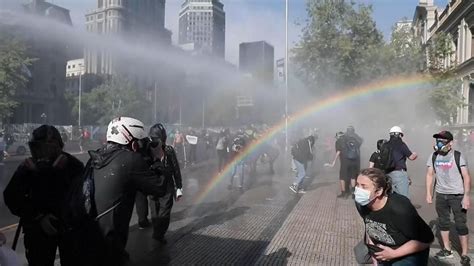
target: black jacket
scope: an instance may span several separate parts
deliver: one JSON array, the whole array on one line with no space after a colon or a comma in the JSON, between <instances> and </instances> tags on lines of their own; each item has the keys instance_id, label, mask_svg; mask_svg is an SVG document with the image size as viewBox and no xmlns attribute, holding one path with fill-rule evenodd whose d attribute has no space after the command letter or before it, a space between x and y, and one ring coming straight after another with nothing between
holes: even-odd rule
<instances>
[{"instance_id":1,"label":"black jacket","mask_svg":"<svg viewBox=\"0 0 474 266\"><path fill-rule=\"evenodd\" d=\"M63 152L57 160L55 165L38 165L34 163L33 159L29 158L22 162L18 167L3 193L4 197L5 203L13 214L22 218L23 223L26 225L41 215L52 214L61 220L64 218L65 211L67 207L67 194L74 179L81 177L84 167L83 163L68 153Z\"/></svg>"},{"instance_id":2,"label":"black jacket","mask_svg":"<svg viewBox=\"0 0 474 266\"><path fill-rule=\"evenodd\" d=\"M180 169L179 164L174 148L170 145L166 145L164 150L165 154L163 165L164 169L165 169L164 174L166 179L165 181L167 185L167 192L174 192L174 189L182 189L182 181Z\"/></svg>"},{"instance_id":3,"label":"black jacket","mask_svg":"<svg viewBox=\"0 0 474 266\"><path fill-rule=\"evenodd\" d=\"M156 172L151 170L149 166L141 154L125 149L118 145L114 144L108 144L97 151L89 151L94 171L95 193L95 201L98 214L100 215L108 211L110 211L99 219L99 225L106 242L112 246L112 252L124 252L128 237L129 225L134 205L136 192L139 191L147 195L152 195L159 198L165 194L165 188L163 184L163 177L159 178Z\"/></svg>"},{"instance_id":4,"label":"black jacket","mask_svg":"<svg viewBox=\"0 0 474 266\"><path fill-rule=\"evenodd\" d=\"M294 144L291 150L292 155L294 159L303 164L304 164L313 159L313 155L312 150L314 143L311 143L310 138L311 137L307 137L298 141L296 144Z\"/></svg>"}]
</instances>

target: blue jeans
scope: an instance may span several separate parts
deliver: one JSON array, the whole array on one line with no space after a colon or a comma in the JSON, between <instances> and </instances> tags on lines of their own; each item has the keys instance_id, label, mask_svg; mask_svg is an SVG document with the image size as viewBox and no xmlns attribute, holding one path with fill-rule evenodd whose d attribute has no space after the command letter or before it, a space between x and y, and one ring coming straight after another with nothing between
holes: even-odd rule
<instances>
[{"instance_id":1,"label":"blue jeans","mask_svg":"<svg viewBox=\"0 0 474 266\"><path fill-rule=\"evenodd\" d=\"M403 170L396 170L389 173L388 174L388 175L391 179L392 183L393 191L408 198L409 196L409 180L407 172Z\"/></svg>"},{"instance_id":2,"label":"blue jeans","mask_svg":"<svg viewBox=\"0 0 474 266\"><path fill-rule=\"evenodd\" d=\"M296 168L296 175L294 184L295 184L300 188L303 182L305 175L306 177L306 172L304 164L303 164L298 161L293 159L294 164Z\"/></svg>"},{"instance_id":3,"label":"blue jeans","mask_svg":"<svg viewBox=\"0 0 474 266\"><path fill-rule=\"evenodd\" d=\"M232 186L234 182L234 177L237 173L240 177L240 187L243 187L244 181L244 164L243 159L235 164L232 172L231 175L230 185Z\"/></svg>"},{"instance_id":4,"label":"blue jeans","mask_svg":"<svg viewBox=\"0 0 474 266\"><path fill-rule=\"evenodd\" d=\"M393 261L387 262L379 262L378 265L387 266L425 266L428 264L429 252L429 247L425 250L414 254L409 255Z\"/></svg>"}]
</instances>

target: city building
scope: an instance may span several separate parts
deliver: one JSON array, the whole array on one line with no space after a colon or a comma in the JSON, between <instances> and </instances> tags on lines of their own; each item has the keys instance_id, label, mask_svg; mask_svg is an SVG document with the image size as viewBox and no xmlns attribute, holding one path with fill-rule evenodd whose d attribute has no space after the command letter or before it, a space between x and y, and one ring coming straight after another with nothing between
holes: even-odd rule
<instances>
[{"instance_id":1,"label":"city building","mask_svg":"<svg viewBox=\"0 0 474 266\"><path fill-rule=\"evenodd\" d=\"M224 5L218 0L185 0L181 7L179 15L179 45L194 43L194 49L206 54L213 55L221 58L225 58L225 18Z\"/></svg>"},{"instance_id":2,"label":"city building","mask_svg":"<svg viewBox=\"0 0 474 266\"><path fill-rule=\"evenodd\" d=\"M239 69L246 74L250 74L254 78L263 82L267 84L272 84L274 77L274 49L271 45L264 41L259 41L257 42L253 42L241 43L239 46Z\"/></svg>"},{"instance_id":3,"label":"city building","mask_svg":"<svg viewBox=\"0 0 474 266\"><path fill-rule=\"evenodd\" d=\"M148 0L136 1L114 0L97 0L97 8L86 15L86 31L102 35L114 35L122 37L129 42L141 42L154 43L162 45L171 45L171 32L165 28L164 24L165 16L165 6L166 0ZM85 52L85 59L86 73L101 74L109 75L124 72L125 70L119 69L120 65L119 60L116 55L112 55L109 51L103 50L97 50L88 46Z\"/></svg>"},{"instance_id":4,"label":"city building","mask_svg":"<svg viewBox=\"0 0 474 266\"><path fill-rule=\"evenodd\" d=\"M17 36L24 40L28 48L27 53L28 57L37 59L24 71L27 73L28 81L26 88L19 89L15 97L19 105L15 110L9 122L12 123L44 123L61 124L66 122L68 118L64 97L64 93L66 74L66 66L68 51L66 44L56 42L48 38L48 33L32 32L28 29L19 27L16 30ZM33 0L23 6L26 13L51 19L72 26L69 10L42 0Z\"/></svg>"},{"instance_id":5,"label":"city building","mask_svg":"<svg viewBox=\"0 0 474 266\"><path fill-rule=\"evenodd\" d=\"M441 32L447 33L451 36L453 49L454 49L452 58L446 58L444 63L446 67L455 67L455 72L462 81L462 85L458 90L463 97L465 102L465 106L459 108L454 123L461 124L474 123L474 31L474 1L470 0L450 0L445 9L440 9L434 5L433 0L420 0L415 12L413 23L415 31L421 38L423 44L428 44L431 39Z\"/></svg>"},{"instance_id":6,"label":"city building","mask_svg":"<svg viewBox=\"0 0 474 266\"><path fill-rule=\"evenodd\" d=\"M79 59L75 59L67 61L66 68L66 78L71 77L79 76L80 75L84 75L85 71L84 60L83 58Z\"/></svg>"}]
</instances>

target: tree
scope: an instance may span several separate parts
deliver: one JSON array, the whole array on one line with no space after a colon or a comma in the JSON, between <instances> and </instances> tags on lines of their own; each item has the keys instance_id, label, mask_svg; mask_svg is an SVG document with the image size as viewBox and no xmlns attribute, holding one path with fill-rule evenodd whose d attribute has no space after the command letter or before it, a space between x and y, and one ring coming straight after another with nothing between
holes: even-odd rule
<instances>
[{"instance_id":1,"label":"tree","mask_svg":"<svg viewBox=\"0 0 474 266\"><path fill-rule=\"evenodd\" d=\"M437 114L442 123L447 124L454 123L458 108L465 106L464 99L460 93L461 83L460 79L456 77L455 69L456 65L456 59L454 53L453 41L451 35L444 33L439 33L431 39L426 48L428 57L428 67L427 69L433 78L433 87L434 87L429 96L433 111Z\"/></svg>"},{"instance_id":2,"label":"tree","mask_svg":"<svg viewBox=\"0 0 474 266\"><path fill-rule=\"evenodd\" d=\"M302 38L293 51L293 56L292 60L297 69L297 74L309 84L317 84L318 88L330 89L351 86L365 81L379 75L380 70L376 67L377 55L383 47L383 36L377 29L372 16L372 7L361 4L356 7L354 2L342 1L307 1L308 23L304 28Z\"/></svg>"},{"instance_id":3,"label":"tree","mask_svg":"<svg viewBox=\"0 0 474 266\"><path fill-rule=\"evenodd\" d=\"M124 79L116 77L112 77L103 84L97 87L90 92L82 94L81 105L81 124L96 125L107 125L114 117L123 116L133 117L146 122L151 112L151 103L147 98L145 92L140 92L128 81ZM74 114L78 114L78 97L74 97L75 101L73 112Z\"/></svg>"},{"instance_id":4,"label":"tree","mask_svg":"<svg viewBox=\"0 0 474 266\"><path fill-rule=\"evenodd\" d=\"M18 103L15 99L15 96L20 89L25 88L28 80L29 71L27 67L34 61L27 57L27 49L23 42L17 39L5 28L1 28L0 31L0 119L4 120L12 115L14 110Z\"/></svg>"},{"instance_id":5,"label":"tree","mask_svg":"<svg viewBox=\"0 0 474 266\"><path fill-rule=\"evenodd\" d=\"M415 33L410 23L396 25L392 29L391 40L387 45L387 50L386 50L389 61L384 65L388 68L387 71L389 75L395 75L419 73L425 69L426 61L425 52L421 44L421 40Z\"/></svg>"}]
</instances>

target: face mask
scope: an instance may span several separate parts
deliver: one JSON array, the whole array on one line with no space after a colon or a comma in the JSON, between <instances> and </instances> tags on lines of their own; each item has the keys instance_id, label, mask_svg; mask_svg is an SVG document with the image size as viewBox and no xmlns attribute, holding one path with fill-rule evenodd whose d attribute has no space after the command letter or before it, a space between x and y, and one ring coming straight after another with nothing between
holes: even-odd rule
<instances>
[{"instance_id":1,"label":"face mask","mask_svg":"<svg viewBox=\"0 0 474 266\"><path fill-rule=\"evenodd\" d=\"M446 154L450 151L450 147L448 145L449 141L448 143L446 140L436 140L436 145L435 143L434 149L435 151L442 154Z\"/></svg>"},{"instance_id":2,"label":"face mask","mask_svg":"<svg viewBox=\"0 0 474 266\"><path fill-rule=\"evenodd\" d=\"M370 198L370 191L364 189L358 188L360 187L355 187L354 196L356 197L354 198L357 203L363 206L365 206L369 204L372 200Z\"/></svg>"}]
</instances>

